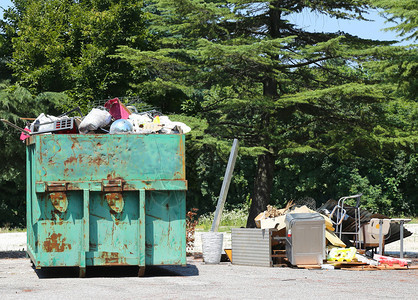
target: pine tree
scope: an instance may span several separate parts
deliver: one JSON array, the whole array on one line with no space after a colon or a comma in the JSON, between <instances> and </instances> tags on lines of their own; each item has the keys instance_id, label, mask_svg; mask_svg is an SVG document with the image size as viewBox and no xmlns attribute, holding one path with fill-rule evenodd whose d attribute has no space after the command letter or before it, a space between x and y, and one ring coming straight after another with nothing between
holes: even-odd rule
<instances>
[{"instance_id":1,"label":"pine tree","mask_svg":"<svg viewBox=\"0 0 418 300\"><path fill-rule=\"evenodd\" d=\"M384 10L380 13L387 18L387 22L391 24L395 23L396 25L389 27L385 29L386 31L393 30L397 32L399 36L404 37L404 40L412 40L416 41L418 38L418 2L414 0L400 0L396 1L388 0L373 0L372 3L378 7Z\"/></svg>"},{"instance_id":2,"label":"pine tree","mask_svg":"<svg viewBox=\"0 0 418 300\"><path fill-rule=\"evenodd\" d=\"M25 191L26 187L25 162L25 144L19 140L20 132L0 122L0 163L0 226L25 227ZM6 119L24 128L26 121L19 118L22 117L37 117L40 113L45 112L56 115L57 112L62 112L61 107L68 103L69 99L64 94L48 92L39 94L35 96L30 93L27 89L15 85L13 86L6 82L0 83L0 119Z\"/></svg>"},{"instance_id":3,"label":"pine tree","mask_svg":"<svg viewBox=\"0 0 418 300\"><path fill-rule=\"evenodd\" d=\"M310 33L289 22L289 14L306 9L338 18L351 19L362 19L370 2L353 0L343 1L248 1L244 0L216 1L186 0L179 1L163 0L149 2L147 9L152 14L150 28L157 38L158 51L136 51L127 47L120 48L119 56L133 64L138 72L149 74L149 81L137 85L138 89L179 89L189 98L183 105L184 110L206 118L209 125L206 133L221 139L239 138L244 146L242 153L258 156L248 226L254 226L253 218L269 204L272 190L276 159L314 153L320 153L342 159L352 159L359 156L376 157L382 155L380 148L383 142L393 141L397 131L393 127L386 138L372 133L378 128L391 127L386 118L386 108L382 105L394 97L399 88L386 82L381 70L382 64L375 64L373 68L368 62L396 57L411 56L410 49L388 47L389 43L362 39L341 33ZM407 74L397 63L391 64L399 73ZM414 144L410 134L405 138ZM415 84L405 83L410 89Z\"/></svg>"}]
</instances>

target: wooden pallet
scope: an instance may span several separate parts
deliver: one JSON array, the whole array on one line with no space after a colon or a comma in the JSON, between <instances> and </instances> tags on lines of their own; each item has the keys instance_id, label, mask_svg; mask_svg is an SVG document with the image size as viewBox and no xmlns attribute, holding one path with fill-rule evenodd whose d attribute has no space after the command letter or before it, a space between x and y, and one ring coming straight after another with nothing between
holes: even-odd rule
<instances>
[{"instance_id":1,"label":"wooden pallet","mask_svg":"<svg viewBox=\"0 0 418 300\"><path fill-rule=\"evenodd\" d=\"M360 271L367 271L386 270L418 270L418 266L414 265L415 266L401 266L398 264L394 264L391 266L386 264L382 264L378 266L366 265L356 266L354 265L349 267L345 266L341 266L340 270Z\"/></svg>"},{"instance_id":2,"label":"wooden pallet","mask_svg":"<svg viewBox=\"0 0 418 300\"><path fill-rule=\"evenodd\" d=\"M271 254L271 256L273 263L273 267L287 267L288 265L288 261L286 255L286 250L273 250L273 254Z\"/></svg>"},{"instance_id":3,"label":"wooden pallet","mask_svg":"<svg viewBox=\"0 0 418 300\"><path fill-rule=\"evenodd\" d=\"M349 268L353 268L361 266L368 266L368 264L367 263L355 261L349 262L343 261L345 262L329 262L329 264L333 265L335 269Z\"/></svg>"},{"instance_id":4,"label":"wooden pallet","mask_svg":"<svg viewBox=\"0 0 418 300\"><path fill-rule=\"evenodd\" d=\"M319 265L297 265L297 268L302 269L310 269L308 270L315 269L321 269L321 266Z\"/></svg>"}]
</instances>

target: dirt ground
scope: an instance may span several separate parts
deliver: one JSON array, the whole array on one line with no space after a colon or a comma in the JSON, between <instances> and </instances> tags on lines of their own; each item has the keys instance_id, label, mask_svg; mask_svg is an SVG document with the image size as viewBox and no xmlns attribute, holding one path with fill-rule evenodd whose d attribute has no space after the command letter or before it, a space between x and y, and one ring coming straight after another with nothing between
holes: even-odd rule
<instances>
[{"instance_id":1,"label":"dirt ground","mask_svg":"<svg viewBox=\"0 0 418 300\"><path fill-rule=\"evenodd\" d=\"M310 270L286 268L273 268L240 266L224 263L217 265L204 264L201 260L190 258L186 267L177 266L147 267L145 277L137 277L137 267L95 267L87 268L87 278L78 279L78 270L73 268L54 268L35 270L23 251L2 252L0 263L0 291L1 299L42 299L56 297L63 299L130 299L141 298L174 299L258 299L265 298L306 299L323 298L342 299L353 298L362 299L391 298L416 299L418 292L418 270L362 271L328 270Z\"/></svg>"}]
</instances>

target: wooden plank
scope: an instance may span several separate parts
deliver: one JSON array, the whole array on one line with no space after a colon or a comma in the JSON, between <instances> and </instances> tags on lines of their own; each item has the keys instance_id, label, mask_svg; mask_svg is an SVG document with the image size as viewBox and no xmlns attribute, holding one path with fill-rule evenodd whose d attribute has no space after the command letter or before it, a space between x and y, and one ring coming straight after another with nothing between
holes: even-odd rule
<instances>
[{"instance_id":1,"label":"wooden plank","mask_svg":"<svg viewBox=\"0 0 418 300\"><path fill-rule=\"evenodd\" d=\"M367 265L367 266L348 267L347 269L347 267L343 268L341 268L341 270L354 271L378 271L379 269L374 266Z\"/></svg>"},{"instance_id":2,"label":"wooden plank","mask_svg":"<svg viewBox=\"0 0 418 300\"><path fill-rule=\"evenodd\" d=\"M417 270L418 269L418 265L414 265L412 266L408 266L408 269L412 269Z\"/></svg>"},{"instance_id":3,"label":"wooden plank","mask_svg":"<svg viewBox=\"0 0 418 300\"><path fill-rule=\"evenodd\" d=\"M369 265L361 266L341 267L341 270L360 271L366 271L385 270L401 270L418 269L418 266L406 266L404 267L397 265L390 266L385 264L381 264L383 265L375 266Z\"/></svg>"},{"instance_id":4,"label":"wooden plank","mask_svg":"<svg viewBox=\"0 0 418 300\"><path fill-rule=\"evenodd\" d=\"M306 269L321 269L321 266L319 265L297 265L297 268Z\"/></svg>"},{"instance_id":5,"label":"wooden plank","mask_svg":"<svg viewBox=\"0 0 418 300\"><path fill-rule=\"evenodd\" d=\"M344 261L338 262L339 261L334 262L332 261L328 261L328 265L329 264L336 266L344 266L342 265L347 266L352 265L356 266L361 265L368 265L367 263L355 261L349 262Z\"/></svg>"},{"instance_id":6,"label":"wooden plank","mask_svg":"<svg viewBox=\"0 0 418 300\"><path fill-rule=\"evenodd\" d=\"M402 267L402 266L395 264L394 264L391 266L386 264L382 264L376 267L381 270L406 270L409 268L406 266Z\"/></svg>"},{"instance_id":7,"label":"wooden plank","mask_svg":"<svg viewBox=\"0 0 418 300\"><path fill-rule=\"evenodd\" d=\"M363 262L354 261L348 262L345 261L340 263L342 263L342 265L368 265L367 263Z\"/></svg>"},{"instance_id":8,"label":"wooden plank","mask_svg":"<svg viewBox=\"0 0 418 300\"><path fill-rule=\"evenodd\" d=\"M335 233L328 230L326 230L325 233L326 238L332 245L345 248L346 247L345 242L344 244Z\"/></svg>"},{"instance_id":9,"label":"wooden plank","mask_svg":"<svg viewBox=\"0 0 418 300\"><path fill-rule=\"evenodd\" d=\"M273 250L273 253L276 254L277 254L281 253L286 254L286 250Z\"/></svg>"}]
</instances>

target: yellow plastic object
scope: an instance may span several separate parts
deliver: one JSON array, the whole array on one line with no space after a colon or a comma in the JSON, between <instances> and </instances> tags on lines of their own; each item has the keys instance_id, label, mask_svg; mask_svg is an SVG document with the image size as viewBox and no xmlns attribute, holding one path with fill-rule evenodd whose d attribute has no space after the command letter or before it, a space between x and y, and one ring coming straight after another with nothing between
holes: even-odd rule
<instances>
[{"instance_id":1,"label":"yellow plastic object","mask_svg":"<svg viewBox=\"0 0 418 300\"><path fill-rule=\"evenodd\" d=\"M224 249L225 252L227 256L231 263L232 261L232 249Z\"/></svg>"},{"instance_id":2,"label":"yellow plastic object","mask_svg":"<svg viewBox=\"0 0 418 300\"><path fill-rule=\"evenodd\" d=\"M351 247L349 248L332 248L328 255L327 260L328 261L333 261L344 262L342 261L351 262L354 258L355 256L357 251L355 247Z\"/></svg>"}]
</instances>

